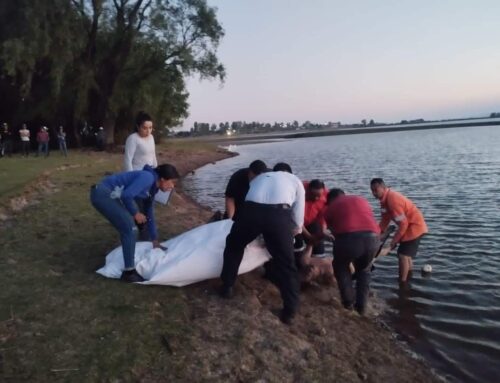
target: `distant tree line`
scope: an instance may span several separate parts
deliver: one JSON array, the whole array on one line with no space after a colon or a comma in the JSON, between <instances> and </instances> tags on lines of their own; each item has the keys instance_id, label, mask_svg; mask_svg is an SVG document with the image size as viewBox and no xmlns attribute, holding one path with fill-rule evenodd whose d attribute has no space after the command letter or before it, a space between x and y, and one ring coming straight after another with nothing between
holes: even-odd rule
<instances>
[{"instance_id":1,"label":"distant tree line","mask_svg":"<svg viewBox=\"0 0 500 383\"><path fill-rule=\"evenodd\" d=\"M277 132L298 130L305 129L315 129L324 128L339 127L341 123L335 122L329 122L325 124L314 123L307 121L301 124L296 120L292 122L277 122L271 123L238 121L228 122L212 123L194 122L193 127L191 127L190 132L180 132L176 134L180 136L193 135L226 134L247 134L258 133Z\"/></svg>"},{"instance_id":2,"label":"distant tree line","mask_svg":"<svg viewBox=\"0 0 500 383\"><path fill-rule=\"evenodd\" d=\"M197 75L201 78L213 78L224 79L225 70L216 55L217 47L225 32L216 18L216 10L202 0L17 0L15 1L0 1L0 122L7 122L16 131L24 121L34 131L41 125L56 126L63 125L68 133L68 140L73 144L81 144L81 132L84 126L103 126L108 143L121 142L133 128L133 116L139 110L145 110L153 116L157 128L177 125L187 114L188 106L185 76Z\"/></svg>"}]
</instances>

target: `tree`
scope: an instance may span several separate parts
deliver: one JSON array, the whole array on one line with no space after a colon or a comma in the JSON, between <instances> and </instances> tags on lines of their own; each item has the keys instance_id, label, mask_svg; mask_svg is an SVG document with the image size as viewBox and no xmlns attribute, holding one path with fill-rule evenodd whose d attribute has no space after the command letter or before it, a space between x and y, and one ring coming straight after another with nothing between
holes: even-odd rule
<instances>
[{"instance_id":1,"label":"tree","mask_svg":"<svg viewBox=\"0 0 500 383\"><path fill-rule=\"evenodd\" d=\"M224 32L216 17L215 9L207 5L206 0L59 0L47 1L19 0L15 2L4 2L0 7L0 90L8 90L8 99L3 104L8 106L5 111L13 121L29 113L29 118L65 125L70 136L77 138L78 121L87 120L94 126L104 125L110 143L131 128L131 122L136 111L142 109L152 113L157 126L172 126L187 116L187 93L184 80L186 76L198 75L202 78L217 78L223 81L226 72L215 54Z\"/></svg>"}]
</instances>

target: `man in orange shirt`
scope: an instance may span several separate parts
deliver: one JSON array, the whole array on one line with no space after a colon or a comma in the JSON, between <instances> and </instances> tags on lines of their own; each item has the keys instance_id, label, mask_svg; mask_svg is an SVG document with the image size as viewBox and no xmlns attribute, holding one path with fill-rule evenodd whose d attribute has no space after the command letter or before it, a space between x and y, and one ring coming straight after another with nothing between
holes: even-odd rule
<instances>
[{"instance_id":1,"label":"man in orange shirt","mask_svg":"<svg viewBox=\"0 0 500 383\"><path fill-rule=\"evenodd\" d=\"M398 250L399 266L399 276L400 282L406 282L410 271L412 270L413 264L412 258L416 256L421 237L429 231L422 214L412 201L401 194L387 187L382 178L373 178L370 184L372 193L374 197L380 200L382 215L380 226L381 231L385 232L391 220L398 224L398 229L392 240L390 247L382 251L380 255L385 255L399 244Z\"/></svg>"}]
</instances>

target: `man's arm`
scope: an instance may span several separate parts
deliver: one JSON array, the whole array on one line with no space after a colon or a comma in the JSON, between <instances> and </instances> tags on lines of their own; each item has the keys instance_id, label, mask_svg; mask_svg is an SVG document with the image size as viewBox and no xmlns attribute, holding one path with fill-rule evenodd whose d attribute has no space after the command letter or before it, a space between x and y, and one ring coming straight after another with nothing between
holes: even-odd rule
<instances>
[{"instance_id":1,"label":"man's arm","mask_svg":"<svg viewBox=\"0 0 500 383\"><path fill-rule=\"evenodd\" d=\"M235 202L234 198L230 197L226 197L225 199L225 203L226 211L228 218L231 219L234 217L236 207L235 206Z\"/></svg>"},{"instance_id":2,"label":"man's arm","mask_svg":"<svg viewBox=\"0 0 500 383\"><path fill-rule=\"evenodd\" d=\"M390 211L392 219L398 225L398 229L391 242L391 248L394 248L400 241L406 232L409 226L409 223L405 213L404 204L405 203L397 202L392 205Z\"/></svg>"},{"instance_id":3,"label":"man's arm","mask_svg":"<svg viewBox=\"0 0 500 383\"><path fill-rule=\"evenodd\" d=\"M297 177L296 182L296 197L295 201L292 206L293 219L296 225L296 234L300 233L304 223L305 201L305 190L303 184Z\"/></svg>"}]
</instances>

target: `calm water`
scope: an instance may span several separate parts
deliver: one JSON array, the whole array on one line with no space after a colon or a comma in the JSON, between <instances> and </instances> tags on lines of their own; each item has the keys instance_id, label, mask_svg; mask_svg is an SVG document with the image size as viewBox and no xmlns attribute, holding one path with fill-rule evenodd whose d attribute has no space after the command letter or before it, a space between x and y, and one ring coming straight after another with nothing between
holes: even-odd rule
<instances>
[{"instance_id":1,"label":"calm water","mask_svg":"<svg viewBox=\"0 0 500 383\"><path fill-rule=\"evenodd\" d=\"M458 381L500 382L500 136L500 126L494 127L448 129L315 138L242 146L238 147L239 156L203 168L185 181L185 189L201 202L214 208L223 209L223 191L231 173L260 157L270 166L279 161L289 162L297 175L303 179L322 178L329 187L342 187L345 191L367 197L379 214L378 202L370 195L369 182L372 177L381 176L395 189L410 197L422 210L431 232L422 243L415 264L415 271L410 286L400 290L397 281L397 258L389 257L379 260L373 276L373 287L377 295L388 302L387 316L394 327L414 349L423 355L441 372ZM430 278L423 278L418 271L426 263L431 264L434 270Z\"/></svg>"}]
</instances>

